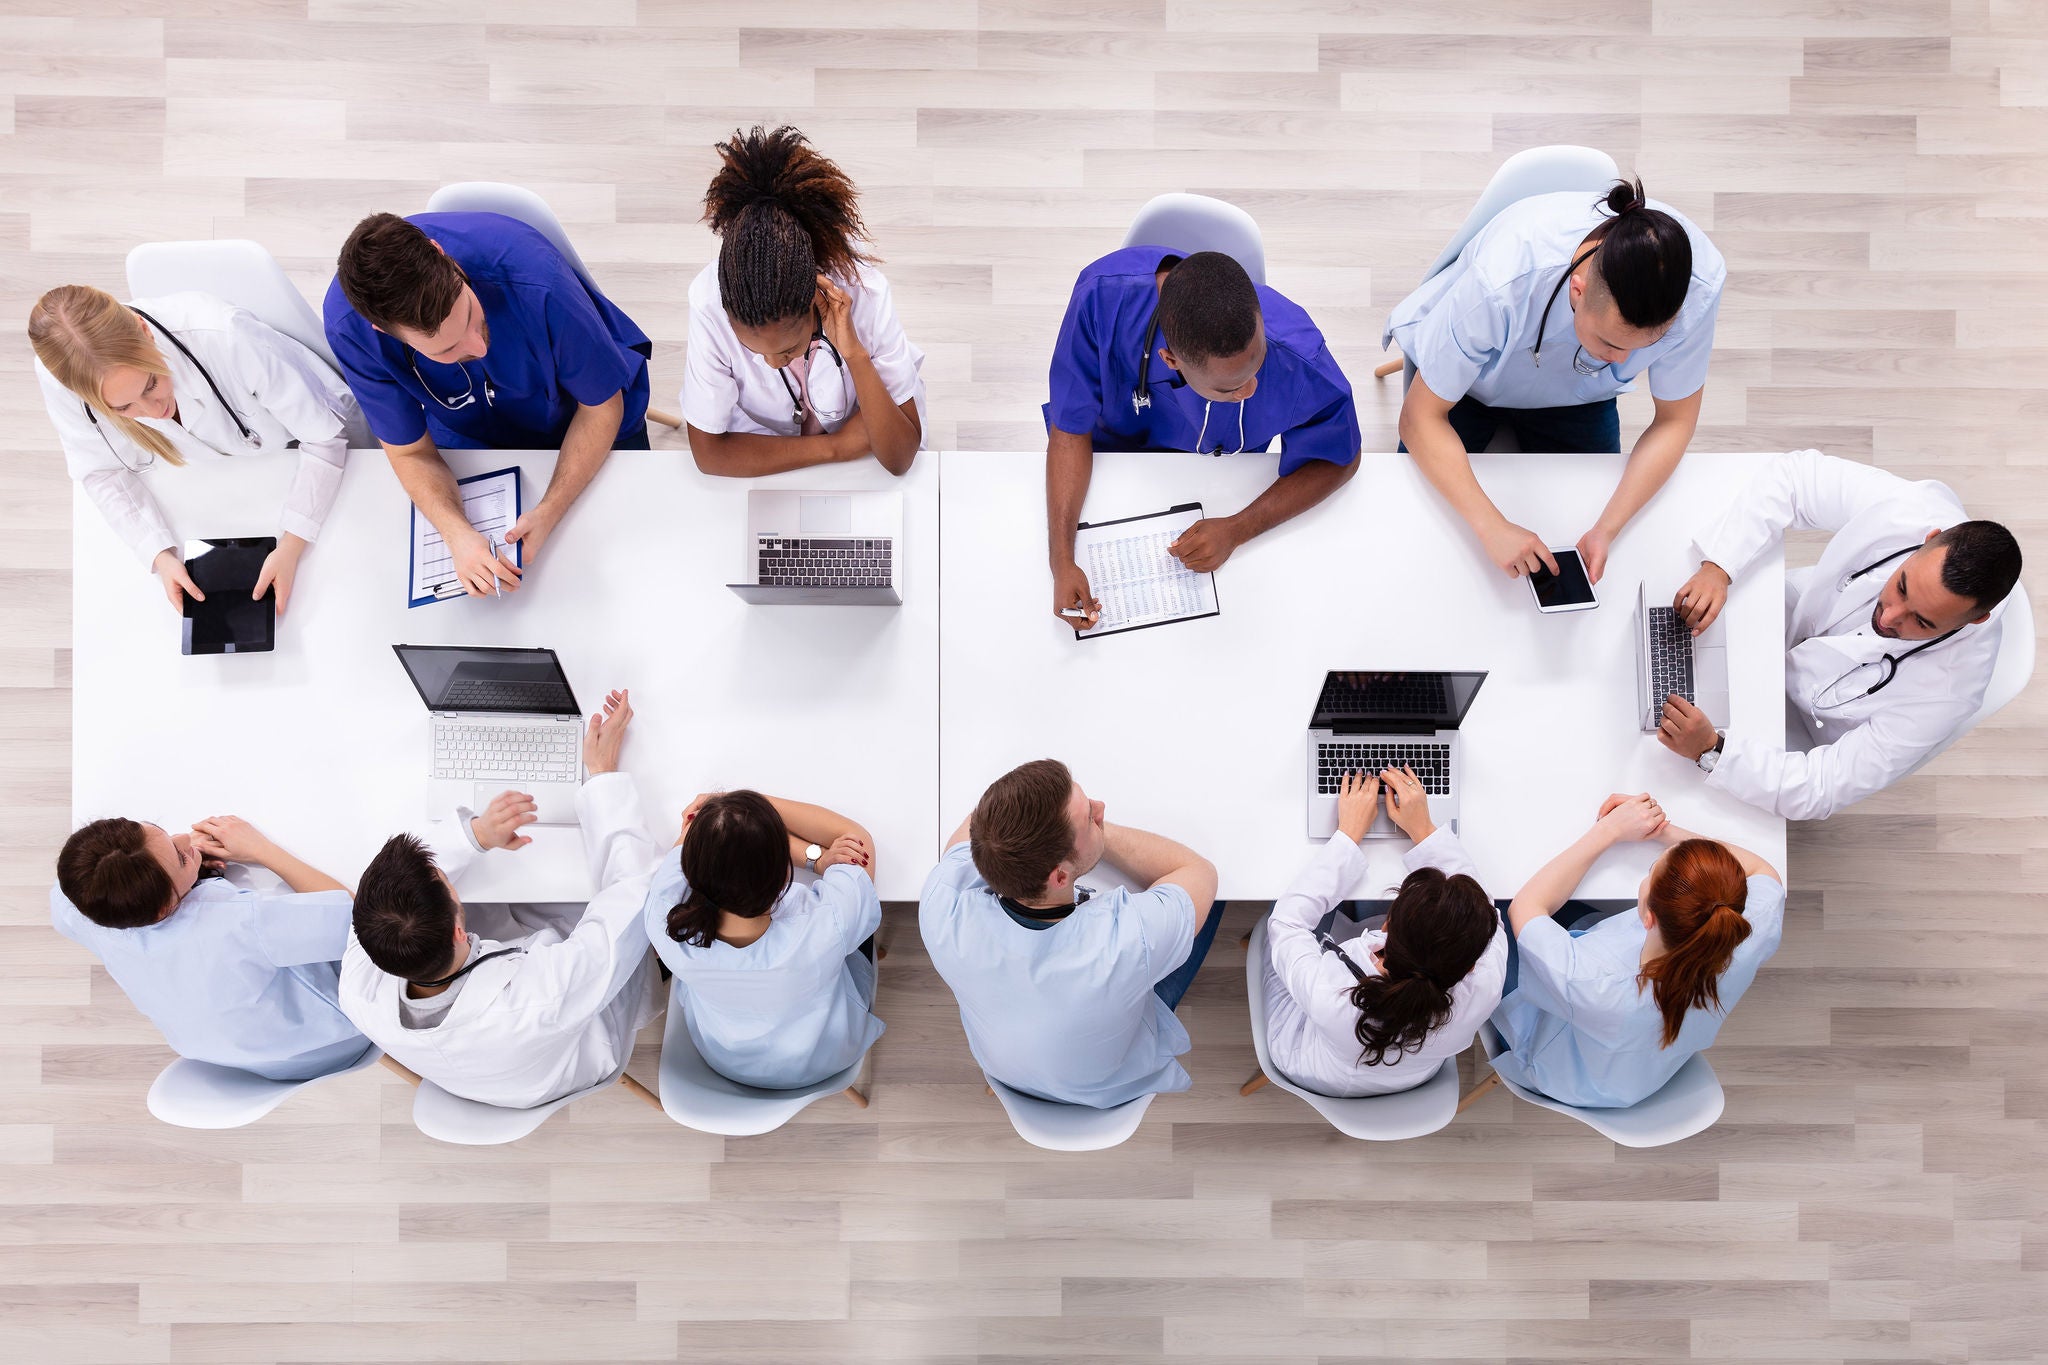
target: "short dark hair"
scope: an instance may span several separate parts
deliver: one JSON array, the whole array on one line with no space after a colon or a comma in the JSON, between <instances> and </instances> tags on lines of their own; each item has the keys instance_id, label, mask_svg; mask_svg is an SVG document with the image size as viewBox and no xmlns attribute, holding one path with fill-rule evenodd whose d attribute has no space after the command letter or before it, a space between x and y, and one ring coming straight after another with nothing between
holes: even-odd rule
<instances>
[{"instance_id":1,"label":"short dark hair","mask_svg":"<svg viewBox=\"0 0 2048 1365\"><path fill-rule=\"evenodd\" d=\"M685 898L670 909L666 919L667 932L676 941L707 948L715 938L724 912L749 919L770 913L789 886L792 873L786 824L771 802L757 791L743 789L715 794L706 800L686 829L680 847L680 866L689 890Z\"/></svg>"},{"instance_id":2,"label":"short dark hair","mask_svg":"<svg viewBox=\"0 0 2048 1365\"><path fill-rule=\"evenodd\" d=\"M1601 202L1611 216L1599 229L1595 276L1625 322L1638 330L1662 327L1678 315L1687 296L1693 265L1691 241L1683 225L1671 214L1649 207L1642 181L1617 180Z\"/></svg>"},{"instance_id":3,"label":"short dark hair","mask_svg":"<svg viewBox=\"0 0 2048 1365\"><path fill-rule=\"evenodd\" d=\"M1057 760L1043 759L1024 763L989 785L971 816L970 854L980 875L998 895L1021 900L1040 895L1054 870L1076 850L1076 836L1067 810L1074 783L1068 768Z\"/></svg>"},{"instance_id":4,"label":"short dark hair","mask_svg":"<svg viewBox=\"0 0 2048 1365\"><path fill-rule=\"evenodd\" d=\"M145 826L128 818L107 818L89 822L67 838L58 856L57 874L60 890L86 918L103 927L118 929L140 928L157 922L178 900L175 882L158 858L147 849Z\"/></svg>"},{"instance_id":5,"label":"short dark hair","mask_svg":"<svg viewBox=\"0 0 2048 1365\"><path fill-rule=\"evenodd\" d=\"M1929 543L1946 549L1941 570L1942 586L1948 591L1971 601L1984 612L2006 599L2021 576L2022 560L2020 547L2010 531L2001 524L1986 520L1971 520L1946 528Z\"/></svg>"},{"instance_id":6,"label":"short dark hair","mask_svg":"<svg viewBox=\"0 0 2048 1365\"><path fill-rule=\"evenodd\" d=\"M366 867L359 881L352 917L355 934L371 961L382 971L409 981L429 979L439 974L451 957L457 906L452 892L437 872L437 865L422 840L406 833L390 838Z\"/></svg>"},{"instance_id":7,"label":"short dark hair","mask_svg":"<svg viewBox=\"0 0 2048 1365\"><path fill-rule=\"evenodd\" d=\"M813 149L802 132L786 124L768 132L758 125L714 146L722 164L704 195L704 220L722 240L716 269L724 308L739 325L767 326L810 311L817 289L817 273L850 279L860 265L873 259L864 245L865 228L859 212L855 185L836 164Z\"/></svg>"},{"instance_id":8,"label":"short dark hair","mask_svg":"<svg viewBox=\"0 0 2048 1365\"><path fill-rule=\"evenodd\" d=\"M1250 346L1257 332L1261 310L1255 286L1242 265L1225 253L1206 251L1191 254L1172 266L1159 291L1159 328L1177 359L1191 362L1238 355Z\"/></svg>"},{"instance_id":9,"label":"short dark hair","mask_svg":"<svg viewBox=\"0 0 2048 1365\"><path fill-rule=\"evenodd\" d=\"M451 315L467 281L465 273L420 228L398 215L378 212L360 221L346 239L337 258L336 280L351 307L374 326L386 331L400 326L422 333L433 334Z\"/></svg>"}]
</instances>

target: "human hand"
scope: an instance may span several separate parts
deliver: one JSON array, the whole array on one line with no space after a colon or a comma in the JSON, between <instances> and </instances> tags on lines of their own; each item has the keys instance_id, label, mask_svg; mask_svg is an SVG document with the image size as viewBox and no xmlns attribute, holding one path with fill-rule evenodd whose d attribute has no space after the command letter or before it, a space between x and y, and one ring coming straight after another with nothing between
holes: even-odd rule
<instances>
[{"instance_id":1,"label":"human hand","mask_svg":"<svg viewBox=\"0 0 2048 1365\"><path fill-rule=\"evenodd\" d=\"M591 777L617 771L620 751L633 714L628 691L621 689L607 693L603 713L590 716L584 739L583 750L584 767Z\"/></svg>"},{"instance_id":2,"label":"human hand","mask_svg":"<svg viewBox=\"0 0 2048 1365\"><path fill-rule=\"evenodd\" d=\"M471 829L478 844L486 850L497 848L512 850L524 847L531 842L531 838L518 831L537 820L537 805L533 797L527 794L508 790L495 797L483 812L472 818Z\"/></svg>"},{"instance_id":3,"label":"human hand","mask_svg":"<svg viewBox=\"0 0 2048 1365\"><path fill-rule=\"evenodd\" d=\"M211 817L196 822L192 828L192 845L203 857L214 861L264 865L277 853L277 846L252 825L239 817L228 815Z\"/></svg>"},{"instance_id":4,"label":"human hand","mask_svg":"<svg viewBox=\"0 0 2048 1365\"><path fill-rule=\"evenodd\" d=\"M275 612L280 616L284 614L295 579L296 569L307 542L295 535L285 534L279 538L278 546L265 558L252 592L252 600L261 600L267 590L274 587L276 591Z\"/></svg>"},{"instance_id":5,"label":"human hand","mask_svg":"<svg viewBox=\"0 0 2048 1365\"><path fill-rule=\"evenodd\" d=\"M820 272L816 278L815 302L819 317L820 328L842 358L865 352L854 327L851 296L839 285Z\"/></svg>"},{"instance_id":6,"label":"human hand","mask_svg":"<svg viewBox=\"0 0 2048 1365\"><path fill-rule=\"evenodd\" d=\"M1367 773L1348 771L1342 777L1338 794L1338 831L1355 843L1362 839L1377 817L1381 784L1379 778Z\"/></svg>"},{"instance_id":7,"label":"human hand","mask_svg":"<svg viewBox=\"0 0 2048 1365\"><path fill-rule=\"evenodd\" d=\"M1555 559L1541 538L1526 528L1502 519L1496 526L1481 532L1481 539L1489 558L1512 578L1532 573L1541 566L1554 575L1558 570Z\"/></svg>"},{"instance_id":8,"label":"human hand","mask_svg":"<svg viewBox=\"0 0 2048 1365\"><path fill-rule=\"evenodd\" d=\"M1656 837L1666 823L1661 807L1647 792L1633 795L1613 794L1601 805L1595 828L1607 835L1610 843L1643 841Z\"/></svg>"},{"instance_id":9,"label":"human hand","mask_svg":"<svg viewBox=\"0 0 2048 1365\"><path fill-rule=\"evenodd\" d=\"M714 792L705 792L697 795L683 810L676 846L680 846L690 826L701 811L704 804L714 796L722 794Z\"/></svg>"},{"instance_id":10,"label":"human hand","mask_svg":"<svg viewBox=\"0 0 2048 1365\"><path fill-rule=\"evenodd\" d=\"M1596 524L1575 543L1586 570L1589 582L1596 585L1604 574L1607 558L1615 534Z\"/></svg>"},{"instance_id":11,"label":"human hand","mask_svg":"<svg viewBox=\"0 0 2048 1365\"><path fill-rule=\"evenodd\" d=\"M1718 734L1710 718L1696 706L1677 693L1667 696L1659 726L1659 740L1669 749L1695 762L1718 742Z\"/></svg>"},{"instance_id":12,"label":"human hand","mask_svg":"<svg viewBox=\"0 0 2048 1365\"><path fill-rule=\"evenodd\" d=\"M456 576L468 594L474 596L491 596L498 592L517 591L524 571L512 563L509 555L493 554L486 537L473 529L459 535L448 547Z\"/></svg>"},{"instance_id":13,"label":"human hand","mask_svg":"<svg viewBox=\"0 0 2048 1365\"><path fill-rule=\"evenodd\" d=\"M1435 832L1436 827L1430 817L1426 789L1411 768L1388 768L1380 775L1385 785L1385 805L1388 816L1413 842L1420 843Z\"/></svg>"},{"instance_id":14,"label":"human hand","mask_svg":"<svg viewBox=\"0 0 2048 1365\"><path fill-rule=\"evenodd\" d=\"M1189 526L1168 548L1169 553L1179 559L1191 571L1199 573L1211 572L1222 565L1242 541L1231 518L1205 518Z\"/></svg>"},{"instance_id":15,"label":"human hand","mask_svg":"<svg viewBox=\"0 0 2048 1365\"><path fill-rule=\"evenodd\" d=\"M182 613L183 605L183 594L188 593L196 600L205 601L205 595L192 580L177 550L172 548L166 548L158 553L152 562L152 571L159 576L161 585L172 608Z\"/></svg>"},{"instance_id":16,"label":"human hand","mask_svg":"<svg viewBox=\"0 0 2048 1365\"><path fill-rule=\"evenodd\" d=\"M1092 594L1086 574L1074 563L1070 561L1053 568L1054 608L1056 617L1064 626L1077 630L1093 627L1100 620L1101 604ZM1075 617L1062 614L1070 608L1087 612L1085 617Z\"/></svg>"},{"instance_id":17,"label":"human hand","mask_svg":"<svg viewBox=\"0 0 2048 1365\"><path fill-rule=\"evenodd\" d=\"M1731 581L1730 576L1719 566L1711 562L1703 562L1700 567L1678 590L1673 600L1673 608L1697 636L1709 627L1722 611Z\"/></svg>"},{"instance_id":18,"label":"human hand","mask_svg":"<svg viewBox=\"0 0 2048 1365\"><path fill-rule=\"evenodd\" d=\"M543 498L540 504L522 514L503 538L508 549L506 557L510 558L509 547L516 544L521 547L520 561L527 569L533 565L543 545L557 524L562 511Z\"/></svg>"},{"instance_id":19,"label":"human hand","mask_svg":"<svg viewBox=\"0 0 2048 1365\"><path fill-rule=\"evenodd\" d=\"M872 848L866 839L856 834L847 834L836 839L816 860L815 870L821 873L831 866L839 864L851 864L867 869L871 867L873 856Z\"/></svg>"}]
</instances>

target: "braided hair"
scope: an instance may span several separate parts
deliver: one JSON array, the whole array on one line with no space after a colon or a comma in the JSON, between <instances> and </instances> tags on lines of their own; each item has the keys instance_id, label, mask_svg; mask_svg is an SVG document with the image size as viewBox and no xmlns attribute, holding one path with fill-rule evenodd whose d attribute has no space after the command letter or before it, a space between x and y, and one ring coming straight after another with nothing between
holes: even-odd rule
<instances>
[{"instance_id":1,"label":"braided hair","mask_svg":"<svg viewBox=\"0 0 2048 1365\"><path fill-rule=\"evenodd\" d=\"M850 278L857 266L875 259L865 248L866 230L858 211L856 186L834 163L814 150L800 131L786 124L769 132L758 126L715 145L722 164L704 195L704 220L722 240L718 262L718 278L724 306L737 324L761 328L809 311L816 291L817 274Z\"/></svg>"}]
</instances>

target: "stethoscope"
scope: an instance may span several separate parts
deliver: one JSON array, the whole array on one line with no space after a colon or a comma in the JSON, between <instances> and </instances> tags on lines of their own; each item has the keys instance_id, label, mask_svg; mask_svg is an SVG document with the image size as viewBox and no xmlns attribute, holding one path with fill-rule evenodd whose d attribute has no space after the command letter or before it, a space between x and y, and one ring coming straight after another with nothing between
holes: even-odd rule
<instances>
[{"instance_id":1,"label":"stethoscope","mask_svg":"<svg viewBox=\"0 0 2048 1365\"><path fill-rule=\"evenodd\" d=\"M1572 261L1551 292L1540 317L1535 342L1532 348L1532 362L1540 369L1542 347L1548 318L1559 295L1578 269L1599 250L1597 243ZM1574 372L1584 376L1594 375L1607 366L1602 362L1593 361L1590 366L1581 343L1574 352L1573 363Z\"/></svg>"},{"instance_id":2,"label":"stethoscope","mask_svg":"<svg viewBox=\"0 0 2048 1365\"><path fill-rule=\"evenodd\" d=\"M408 982L409 984L421 987L434 988L448 985L485 963L496 958L525 953L527 949L521 945L499 949L480 955L455 972L439 979Z\"/></svg>"},{"instance_id":3,"label":"stethoscope","mask_svg":"<svg viewBox=\"0 0 2048 1365\"><path fill-rule=\"evenodd\" d=\"M228 401L208 370L174 332L141 308L130 303L129 308L169 340L176 349L200 374L216 400L234 423L243 441L256 450L262 449L262 437L247 425L237 410ZM81 406L88 420L119 463L133 473L141 473L153 464L156 457L154 452L146 452L147 457L140 466L130 465L112 444L108 434L98 421L91 405L81 400Z\"/></svg>"},{"instance_id":4,"label":"stethoscope","mask_svg":"<svg viewBox=\"0 0 2048 1365\"><path fill-rule=\"evenodd\" d=\"M821 343L832 358L840 374L843 394L851 388L842 357L820 326L815 330L805 349L805 359L813 355ZM775 369L792 403L794 425L800 430L803 423L807 397L812 386L807 375L804 391L800 392L789 380L786 366ZM821 423L836 420L842 413L825 414L813 405L811 410L818 415Z\"/></svg>"},{"instance_id":5,"label":"stethoscope","mask_svg":"<svg viewBox=\"0 0 2048 1365\"><path fill-rule=\"evenodd\" d=\"M1149 368L1159 330L1159 308L1155 306L1147 325L1142 346L1140 371L1130 399L1134 415L1139 415L1152 406L1149 382ZM1244 410L1247 399L1236 403L1239 419L1239 446L1235 452L1224 452L1220 441L1215 449L1206 453L1218 456L1244 453L1246 442L1244 423ZM1206 428L1213 402L1205 399L1203 419L1193 453L1201 453L1206 437ZM1186 387L1185 376L1176 375L1169 385L1175 388Z\"/></svg>"},{"instance_id":6,"label":"stethoscope","mask_svg":"<svg viewBox=\"0 0 2048 1365\"><path fill-rule=\"evenodd\" d=\"M474 380L467 368L467 362L458 362L456 366L465 378L465 392L452 400L442 398L424 378L417 365L417 353L408 347L409 363L423 391L445 410L458 411L473 404L476 400ZM495 390L487 371L484 376L484 395L487 406L495 408Z\"/></svg>"},{"instance_id":7,"label":"stethoscope","mask_svg":"<svg viewBox=\"0 0 2048 1365\"><path fill-rule=\"evenodd\" d=\"M1961 631L1964 627L1958 627L1934 639L1924 642L1896 657L1887 652L1878 660L1857 664L1830 684L1816 692L1813 703L1816 709L1834 710L1882 691L1896 676L1901 665L1912 657L1946 641ZM1856 696L1836 696L1831 700L1822 700L1839 691L1843 684L1863 670L1874 667L1880 670L1879 681ZM1845 591L1850 584L1892 561L1911 554L1920 546L1910 546L1894 552L1844 577L1837 591Z\"/></svg>"}]
</instances>

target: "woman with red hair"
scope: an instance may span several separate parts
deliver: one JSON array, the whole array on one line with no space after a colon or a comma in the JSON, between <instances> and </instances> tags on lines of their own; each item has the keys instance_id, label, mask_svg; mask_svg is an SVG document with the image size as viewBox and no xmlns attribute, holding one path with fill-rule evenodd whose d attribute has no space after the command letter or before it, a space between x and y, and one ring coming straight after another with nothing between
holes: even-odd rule
<instances>
[{"instance_id":1,"label":"woman with red hair","mask_svg":"<svg viewBox=\"0 0 2048 1365\"><path fill-rule=\"evenodd\" d=\"M1722 1023L1781 940L1784 892L1779 873L1752 852L1676 827L1647 793L1609 797L1592 829L1535 875L1513 901L1507 915L1514 944L1503 999L1492 1020L1508 1047L1493 1063L1503 1079L1578 1107L1628 1107L1656 1093L1692 1055L1711 1047ZM1639 887L1636 913L1615 915L1583 930L1569 931L1553 919L1599 856L1619 842L1658 842L1666 847Z\"/></svg>"}]
</instances>

